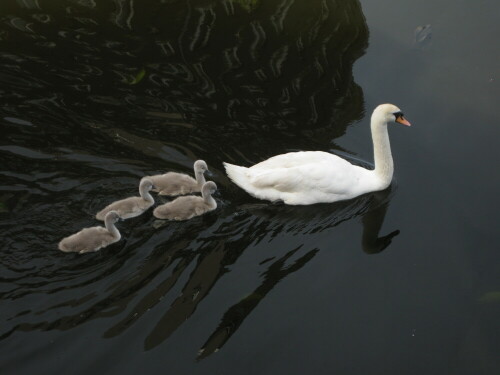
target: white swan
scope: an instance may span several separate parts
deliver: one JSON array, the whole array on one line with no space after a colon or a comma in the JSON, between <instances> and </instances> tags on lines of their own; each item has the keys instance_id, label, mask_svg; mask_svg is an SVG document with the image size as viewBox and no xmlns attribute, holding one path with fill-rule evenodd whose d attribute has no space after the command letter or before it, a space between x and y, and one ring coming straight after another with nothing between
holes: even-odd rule
<instances>
[{"instance_id":1,"label":"white swan","mask_svg":"<svg viewBox=\"0 0 500 375\"><path fill-rule=\"evenodd\" d=\"M140 215L148 209L154 204L154 200L149 192L154 186L152 181L146 178L143 178L140 183L139 187L140 197L131 197L114 202L107 206L96 214L96 219L103 221L108 212L115 211L119 214L122 219L126 219L138 216Z\"/></svg>"},{"instance_id":2,"label":"white swan","mask_svg":"<svg viewBox=\"0 0 500 375\"><path fill-rule=\"evenodd\" d=\"M120 219L119 214L115 211L110 211L105 218L105 224L106 228L100 226L85 228L78 232L61 240L58 245L59 250L66 252L76 252L80 253L93 252L105 247L120 240L121 236L114 224Z\"/></svg>"},{"instance_id":3,"label":"white swan","mask_svg":"<svg viewBox=\"0 0 500 375\"><path fill-rule=\"evenodd\" d=\"M196 196L187 196L179 197L172 201L163 205L156 207L153 213L154 216L160 219L174 220L179 221L191 219L193 217L202 215L217 208L217 204L212 195L217 189L215 182L209 181L204 184L202 188L202 197Z\"/></svg>"},{"instance_id":4,"label":"white swan","mask_svg":"<svg viewBox=\"0 0 500 375\"><path fill-rule=\"evenodd\" d=\"M369 192L383 190L390 185L393 175L393 163L387 127L388 122L396 122L409 126L411 125L404 117L399 108L391 104L382 104L375 109L371 117L371 129L374 151L375 170L370 170L356 166L337 156L326 152L318 151L293 152L272 157L249 168L224 163L227 175L233 182L256 198L273 201L282 200L285 204L294 205L304 205L339 201L353 198Z\"/></svg>"},{"instance_id":5,"label":"white swan","mask_svg":"<svg viewBox=\"0 0 500 375\"><path fill-rule=\"evenodd\" d=\"M183 173L170 172L160 175L147 176L154 184L155 188L153 191L157 192L161 195L171 196L188 194L196 192L200 192L203 185L206 181L204 175L208 170L207 164L202 160L197 160L194 164L194 172L196 179Z\"/></svg>"}]
</instances>

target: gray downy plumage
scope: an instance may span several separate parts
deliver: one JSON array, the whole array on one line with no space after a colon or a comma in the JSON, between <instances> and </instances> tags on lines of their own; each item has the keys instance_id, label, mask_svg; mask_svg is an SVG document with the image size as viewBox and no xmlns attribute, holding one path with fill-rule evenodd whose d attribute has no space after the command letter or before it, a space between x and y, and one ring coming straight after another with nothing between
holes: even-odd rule
<instances>
[{"instance_id":1,"label":"gray downy plumage","mask_svg":"<svg viewBox=\"0 0 500 375\"><path fill-rule=\"evenodd\" d=\"M61 240L58 245L59 250L66 252L75 252L80 253L93 252L105 247L120 240L121 236L115 224L120 218L119 214L115 210L107 213L105 220L105 228L100 226L85 228L80 231Z\"/></svg>"},{"instance_id":2,"label":"gray downy plumage","mask_svg":"<svg viewBox=\"0 0 500 375\"><path fill-rule=\"evenodd\" d=\"M215 182L209 181L204 184L202 188L202 197L190 195L176 198L175 200L157 207L153 213L154 217L161 219L181 221L190 219L196 216L202 215L217 208L217 204L212 195L217 189Z\"/></svg>"},{"instance_id":3,"label":"gray downy plumage","mask_svg":"<svg viewBox=\"0 0 500 375\"><path fill-rule=\"evenodd\" d=\"M153 182L147 178L143 178L140 183L139 187L140 197L131 197L121 200L112 203L96 214L96 219L101 220L101 222L109 211L116 211L122 219L126 219L138 216L142 214L154 204L154 200L150 193L150 192L154 186Z\"/></svg>"},{"instance_id":4,"label":"gray downy plumage","mask_svg":"<svg viewBox=\"0 0 500 375\"><path fill-rule=\"evenodd\" d=\"M159 175L147 176L154 184L155 188L153 191L157 192L161 195L174 196L200 192L202 187L206 181L204 175L208 170L207 164L202 160L197 160L194 164L194 169L195 179L188 175L183 173L171 172Z\"/></svg>"}]
</instances>

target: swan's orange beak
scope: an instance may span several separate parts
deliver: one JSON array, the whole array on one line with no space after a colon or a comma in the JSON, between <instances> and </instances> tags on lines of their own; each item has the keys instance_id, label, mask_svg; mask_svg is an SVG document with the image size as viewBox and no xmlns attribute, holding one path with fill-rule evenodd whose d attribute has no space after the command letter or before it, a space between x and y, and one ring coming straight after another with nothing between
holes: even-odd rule
<instances>
[{"instance_id":1,"label":"swan's orange beak","mask_svg":"<svg viewBox=\"0 0 500 375\"><path fill-rule=\"evenodd\" d=\"M402 116L401 116L397 118L396 121L397 122L407 126L411 126L411 123L408 121Z\"/></svg>"}]
</instances>

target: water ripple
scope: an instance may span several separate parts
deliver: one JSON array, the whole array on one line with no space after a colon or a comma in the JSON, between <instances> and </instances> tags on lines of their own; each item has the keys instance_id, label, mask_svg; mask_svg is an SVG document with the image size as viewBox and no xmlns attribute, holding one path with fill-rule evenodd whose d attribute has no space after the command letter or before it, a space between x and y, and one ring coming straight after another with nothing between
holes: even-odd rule
<instances>
[{"instance_id":1,"label":"water ripple","mask_svg":"<svg viewBox=\"0 0 500 375\"><path fill-rule=\"evenodd\" d=\"M137 337L145 350L153 349L190 325L200 306L211 306L219 288L226 288L228 278L242 274L256 284L245 297L229 300L227 310L210 323L200 344L199 360L221 348L264 298L273 299L271 290L291 274L303 271L318 252L318 247L299 244L300 238L327 233L347 220L364 217L378 207L371 195L347 204L294 208L257 202L236 187L226 178L221 161L249 165L275 154L298 149L330 149L332 139L343 134L348 126L363 115L363 94L352 78L351 67L367 46L367 29L361 10L350 3L273 0L248 8L232 1L148 2L140 5L132 0L63 0L57 5L34 0L19 0L0 20L0 37L5 45L0 54L3 140L0 149L0 227L2 231L0 261L0 297L3 303L0 339L5 345L24 341L33 331L41 335L86 329L93 338L117 339L136 329L143 333ZM98 225L93 215L111 201L138 194L138 182L142 176L171 170L192 174L193 161L202 158L207 161L219 190L217 211L183 223L158 222L149 212L133 220L118 223L123 239L100 252L85 255L61 253L56 247L60 239L83 228ZM376 253L391 239L379 239L376 224L362 243ZM31 358L35 346L21 345L27 349L15 352L17 358ZM157 197L157 205L168 200L164 197ZM53 346L61 350L62 340Z\"/></svg>"}]
</instances>

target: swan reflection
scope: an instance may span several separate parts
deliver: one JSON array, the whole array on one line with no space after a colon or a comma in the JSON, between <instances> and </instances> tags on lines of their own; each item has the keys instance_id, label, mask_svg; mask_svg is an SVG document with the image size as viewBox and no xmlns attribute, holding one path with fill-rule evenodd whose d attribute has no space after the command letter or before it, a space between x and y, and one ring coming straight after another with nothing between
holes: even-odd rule
<instances>
[{"instance_id":1,"label":"swan reflection","mask_svg":"<svg viewBox=\"0 0 500 375\"><path fill-rule=\"evenodd\" d=\"M365 253L370 254L374 254L379 253L387 248L391 243L393 238L399 234L400 230L395 230L386 235L379 237L380 231L386 215L389 205L389 198L391 187L386 191L378 192L373 194L374 200L374 207L365 214L362 219L363 228L362 241L362 248Z\"/></svg>"},{"instance_id":2,"label":"swan reflection","mask_svg":"<svg viewBox=\"0 0 500 375\"><path fill-rule=\"evenodd\" d=\"M199 218L191 222L190 234L200 229L198 236L191 240L186 239L187 233L181 233L156 246L154 253L141 268L141 273L132 278L130 282L122 286L122 301L116 301L116 308L113 315L117 315L127 307L123 302L128 299L126 290L134 290L152 277L170 270L169 275L132 306L126 308L129 312L104 333L104 337L110 338L121 334L156 306L164 306L164 300L189 272L189 276L182 286L182 290L148 332L144 340L144 349L149 350L155 348L166 340L194 314L199 304L206 299L212 290L245 252L264 241L272 244L277 236L298 236L303 245L287 249L279 246L258 265L264 269L258 286L244 298L233 305L224 313L218 325L203 344L198 355L201 359L220 349L230 338L246 318L277 284L288 276L303 269L318 252L319 248L306 246L319 233L330 230L345 221L362 216L363 233L359 235L363 251L371 254L380 252L388 246L398 231L379 237L380 232L390 200L391 189L379 193L367 195L355 200L333 204L299 207L256 204L246 204L236 208L236 215L233 206L225 206L221 213L222 219L213 217ZM157 233L158 237L170 227L166 226ZM205 234L200 232L209 225ZM175 227L169 230L177 232Z\"/></svg>"},{"instance_id":3,"label":"swan reflection","mask_svg":"<svg viewBox=\"0 0 500 375\"><path fill-rule=\"evenodd\" d=\"M379 233L383 223L389 204L391 189L389 189L360 198L354 201L342 202L340 209L326 214L326 208L330 206L330 211L334 205L324 205L325 211L317 209L322 205L303 207L283 206L281 212L275 208L268 205L267 209L258 209L274 223L268 227L270 231L277 228L285 232L300 233L317 233L337 225L344 221L349 220L359 215L363 215L362 220L363 231L362 236L362 250L369 254L379 253L389 246L393 238L399 234L398 229L385 236L379 237ZM291 264L284 265L287 260L300 249L294 249L272 263L264 274L264 280L254 291L226 311L217 327L200 349L198 355L198 359L202 359L217 351L225 344L255 307L280 280L303 267L317 253L318 249L314 249L307 252ZM271 210L277 210L277 215L271 214ZM298 215L300 210L303 215Z\"/></svg>"},{"instance_id":4,"label":"swan reflection","mask_svg":"<svg viewBox=\"0 0 500 375\"><path fill-rule=\"evenodd\" d=\"M227 310L218 326L199 351L197 359L201 359L220 349L239 327L245 319L280 281L290 274L299 270L311 260L320 249L315 248L306 252L297 259L293 261L289 260L302 248L300 247L290 251L272 263L264 273L264 279L261 284L254 291Z\"/></svg>"}]
</instances>

